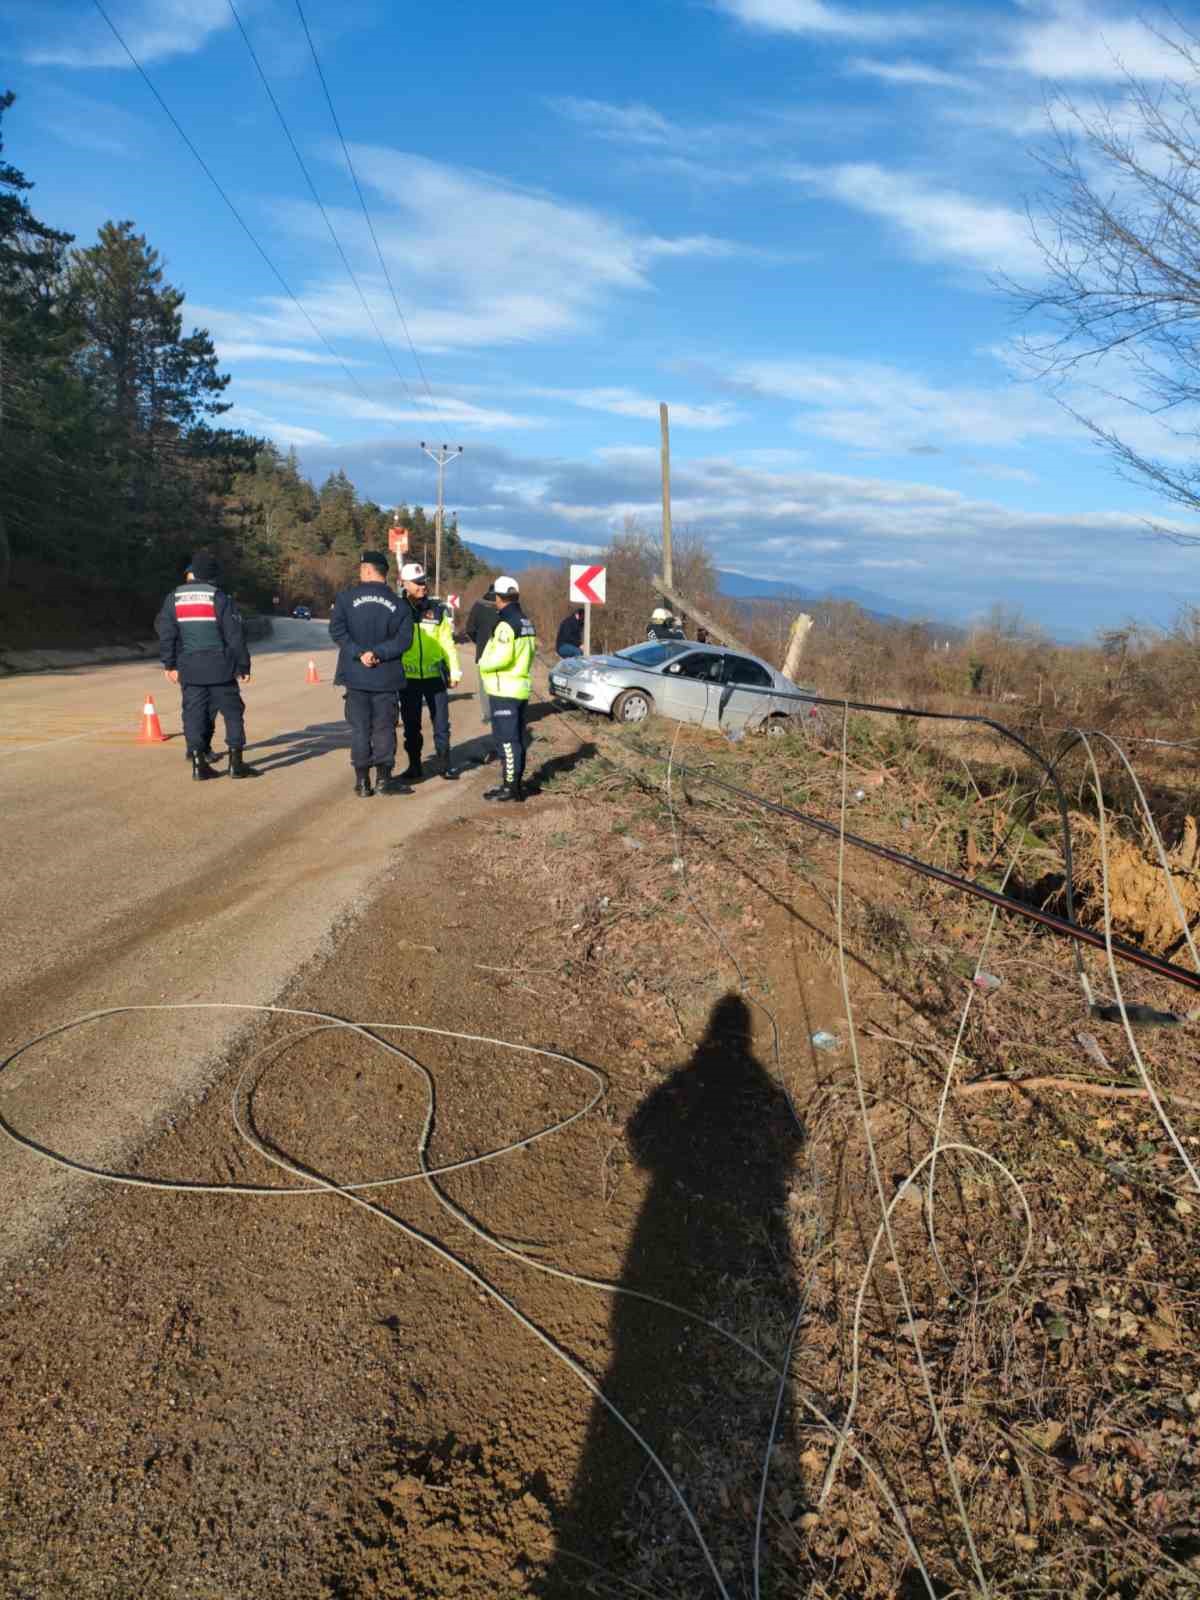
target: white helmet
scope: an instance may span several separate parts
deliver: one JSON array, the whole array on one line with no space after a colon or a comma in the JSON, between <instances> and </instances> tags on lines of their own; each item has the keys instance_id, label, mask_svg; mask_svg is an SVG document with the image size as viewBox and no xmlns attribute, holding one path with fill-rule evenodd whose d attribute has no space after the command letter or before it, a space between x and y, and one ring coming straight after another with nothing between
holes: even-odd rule
<instances>
[{"instance_id":1,"label":"white helmet","mask_svg":"<svg viewBox=\"0 0 1200 1600\"><path fill-rule=\"evenodd\" d=\"M667 609L663 607L657 607L651 614L650 622L657 623L662 623L672 621L672 613Z\"/></svg>"}]
</instances>

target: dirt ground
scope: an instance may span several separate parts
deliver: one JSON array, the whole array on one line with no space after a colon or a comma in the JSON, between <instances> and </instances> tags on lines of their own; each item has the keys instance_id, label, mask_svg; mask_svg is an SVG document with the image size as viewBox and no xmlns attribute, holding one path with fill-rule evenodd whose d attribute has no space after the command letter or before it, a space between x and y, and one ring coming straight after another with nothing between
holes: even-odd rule
<instances>
[{"instance_id":1,"label":"dirt ground","mask_svg":"<svg viewBox=\"0 0 1200 1600\"><path fill-rule=\"evenodd\" d=\"M980 1165L954 1167L940 1261L971 1293L949 1293L930 1262L920 1205L896 1210L897 1259L870 1281L857 1353L848 1339L854 1292L877 1219L845 1047L847 1026L830 936L832 849L776 830L675 780L676 834L659 782L632 784L565 718L541 716L533 753L543 792L522 810L475 809L414 838L370 904L285 1001L360 1022L454 1030L562 1052L604 1073L605 1099L568 1128L482 1164L368 1193L406 1232L332 1194L250 1196L102 1189L58 1253L10 1270L0 1323L0 1594L16 1597L408 1597L718 1595L717 1578L663 1476L581 1380L498 1301L502 1296L595 1381L651 1443L693 1511L728 1595L750 1595L762 1460L794 1315L801 1315L764 1509L763 1595L928 1593L867 1468L851 1459L826 1510L816 1509L832 1440L814 1416L846 1417L855 1358L864 1371L857 1431L930 1563L934 1593L964 1592L972 1572L912 1361L918 1338L935 1364L953 1454L995 1593L1188 1593L1197 1455L1196 1274L1187 1212L1164 1198L1165 1154L1141 1107L1043 1104L1005 1092L955 1103L952 1133L1004 1153L1032 1193L1036 1235L1015 1290L1006 1275L1020 1253L1020 1209ZM363 1037L280 1017L247 1025L200 1109L139 1155L138 1175L211 1183L289 1182L236 1136L230 1103L245 1069L253 1127L280 1153L339 1184L414 1173L427 1102L421 1074ZM851 971L873 1132L889 1197L916 1158L972 969L956 952L981 936L987 920L874 864L849 874ZM592 1081L570 1064L485 1043L391 1032L431 1074L436 1093L427 1160L440 1166L510 1145L588 1103ZM1019 964L1049 959L1021 930L992 954L1006 985L980 1006L965 1037L971 1074L1071 1041L1073 1024L1021 987ZM828 763L799 753L787 784L828 794ZM623 1297L537 1270L539 1264L624 1287ZM911 1320L897 1312L899 1262L910 1268ZM1087 1221L1100 1243L1085 1262L1073 1231ZM1092 1155L1123 1162L1121 1194ZM1081 1376L1082 1355L1126 1375ZM465 1225L463 1215L524 1258L501 1252ZM435 1254L433 1240L487 1285Z\"/></svg>"}]
</instances>

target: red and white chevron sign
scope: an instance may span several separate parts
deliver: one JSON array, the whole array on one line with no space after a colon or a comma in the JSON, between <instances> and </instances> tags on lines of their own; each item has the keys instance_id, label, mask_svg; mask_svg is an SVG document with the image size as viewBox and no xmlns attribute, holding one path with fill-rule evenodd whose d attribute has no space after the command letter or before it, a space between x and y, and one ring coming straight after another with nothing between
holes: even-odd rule
<instances>
[{"instance_id":1,"label":"red and white chevron sign","mask_svg":"<svg viewBox=\"0 0 1200 1600\"><path fill-rule=\"evenodd\" d=\"M606 596L606 568L601 565L580 565L572 564L570 568L570 600L575 603L604 604Z\"/></svg>"},{"instance_id":2,"label":"red and white chevron sign","mask_svg":"<svg viewBox=\"0 0 1200 1600\"><path fill-rule=\"evenodd\" d=\"M461 608L461 595L453 593L446 595L446 601L453 609L457 610Z\"/></svg>"}]
</instances>

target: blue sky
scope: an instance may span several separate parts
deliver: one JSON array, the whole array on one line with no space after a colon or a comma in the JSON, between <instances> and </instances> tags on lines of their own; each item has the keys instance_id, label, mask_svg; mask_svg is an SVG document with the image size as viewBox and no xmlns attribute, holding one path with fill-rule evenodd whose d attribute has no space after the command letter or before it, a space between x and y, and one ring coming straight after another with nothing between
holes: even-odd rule
<instances>
[{"instance_id":1,"label":"blue sky","mask_svg":"<svg viewBox=\"0 0 1200 1600\"><path fill-rule=\"evenodd\" d=\"M6 119L7 156L36 180L35 209L86 243L105 219L130 217L161 251L232 376L230 422L294 445L317 478L339 465L381 503L434 500L434 474L419 439L464 445L446 493L466 535L492 545L595 549L631 515L658 526L658 400L671 404L675 524L709 539L723 567L807 586L855 584L958 620L1014 603L1062 637L1134 617L1162 623L1195 595L1200 553L1146 538L1145 519L1172 520L1150 494L1123 482L1068 412L1021 373L1014 346L1023 328L995 279L1039 272L1024 206L1036 203L1048 94L1122 103L1122 66L1153 80L1179 64L1144 20L1082 0L859 7L816 0L608 0L591 6L446 0L434 10L382 0L303 0L426 388L368 234L292 0L234 0L380 330L382 344L319 215L225 0L105 0L115 23L339 358L335 362L246 239L87 0L0 0L7 83L20 97ZM1190 445L1111 397L1118 373L1086 374L1064 398L1176 460Z\"/></svg>"}]
</instances>

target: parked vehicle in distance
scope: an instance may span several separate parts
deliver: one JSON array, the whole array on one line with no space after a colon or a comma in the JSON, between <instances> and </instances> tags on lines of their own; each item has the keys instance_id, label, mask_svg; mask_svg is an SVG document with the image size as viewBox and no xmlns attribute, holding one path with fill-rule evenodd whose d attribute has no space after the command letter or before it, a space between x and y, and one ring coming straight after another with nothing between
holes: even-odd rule
<instances>
[{"instance_id":1,"label":"parked vehicle in distance","mask_svg":"<svg viewBox=\"0 0 1200 1600\"><path fill-rule=\"evenodd\" d=\"M312 612L310 607L302 605L297 605L293 609L291 614L293 618L304 620L312 620Z\"/></svg>"},{"instance_id":2,"label":"parked vehicle in distance","mask_svg":"<svg viewBox=\"0 0 1200 1600\"><path fill-rule=\"evenodd\" d=\"M794 695L799 687L760 659L725 647L681 641L656 641L629 646L613 654L565 659L556 663L550 673L550 689L557 700L606 715L621 723L639 723L655 712L674 719L725 731L763 731L771 734L795 731L818 713L818 707L785 696Z\"/></svg>"}]
</instances>

